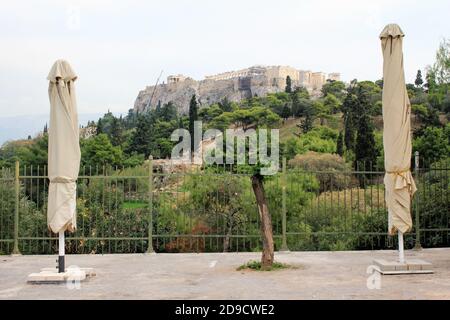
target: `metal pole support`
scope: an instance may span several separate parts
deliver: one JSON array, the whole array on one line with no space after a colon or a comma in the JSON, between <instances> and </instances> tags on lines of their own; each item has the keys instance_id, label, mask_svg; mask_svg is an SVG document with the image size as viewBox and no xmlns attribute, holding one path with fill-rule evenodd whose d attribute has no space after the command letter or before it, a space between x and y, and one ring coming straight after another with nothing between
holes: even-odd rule
<instances>
[{"instance_id":1,"label":"metal pole support","mask_svg":"<svg viewBox=\"0 0 450 320\"><path fill-rule=\"evenodd\" d=\"M16 161L15 164L15 180L14 178L15 184L15 202L14 223L14 245L13 249L12 254L16 255L20 255L21 254L19 248L18 242L19 234L19 197L20 191L19 170L19 161Z\"/></svg>"},{"instance_id":2,"label":"metal pole support","mask_svg":"<svg viewBox=\"0 0 450 320\"><path fill-rule=\"evenodd\" d=\"M286 190L287 181L286 178L286 159L287 158L283 157L282 164L282 244L280 250L281 251L289 251L289 249L287 245L287 230L286 223L287 225L286 210L287 212L286 205L286 197L287 199Z\"/></svg>"},{"instance_id":3,"label":"metal pole support","mask_svg":"<svg viewBox=\"0 0 450 320\"><path fill-rule=\"evenodd\" d=\"M417 195L413 203L416 205L414 205L415 213L415 232L416 230L415 243L414 250L421 250L422 248L420 241L420 212L419 207L420 197L421 196ZM414 177L417 185L419 185L419 168L420 164L419 160L419 152L417 151L416 150L415 155Z\"/></svg>"},{"instance_id":4,"label":"metal pole support","mask_svg":"<svg viewBox=\"0 0 450 320\"><path fill-rule=\"evenodd\" d=\"M60 273L64 273L65 271L65 238L64 231L60 231L59 234L59 239L58 243L59 249L59 253L57 263L58 261L58 272Z\"/></svg>"},{"instance_id":5,"label":"metal pole support","mask_svg":"<svg viewBox=\"0 0 450 320\"><path fill-rule=\"evenodd\" d=\"M149 166L148 167L148 198L149 204L148 202L149 207L148 226L148 244L147 253L154 253L153 244L153 190L153 157L150 155L148 159Z\"/></svg>"}]
</instances>

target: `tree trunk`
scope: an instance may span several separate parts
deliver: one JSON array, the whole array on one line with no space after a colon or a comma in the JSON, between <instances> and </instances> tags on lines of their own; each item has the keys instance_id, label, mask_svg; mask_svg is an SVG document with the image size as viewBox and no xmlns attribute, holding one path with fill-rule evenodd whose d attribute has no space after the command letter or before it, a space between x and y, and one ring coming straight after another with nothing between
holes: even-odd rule
<instances>
[{"instance_id":1,"label":"tree trunk","mask_svg":"<svg viewBox=\"0 0 450 320\"><path fill-rule=\"evenodd\" d=\"M252 187L255 195L260 217L261 223L261 232L263 243L263 249L261 261L262 270L272 266L274 259L274 247L272 225L271 217L268 208L264 190L263 182L261 176L254 175L251 177L252 183Z\"/></svg>"},{"instance_id":2,"label":"tree trunk","mask_svg":"<svg viewBox=\"0 0 450 320\"><path fill-rule=\"evenodd\" d=\"M232 233L232 227L233 226L229 225L227 233L224 240L224 245L223 252L229 252L230 250L230 240Z\"/></svg>"}]
</instances>

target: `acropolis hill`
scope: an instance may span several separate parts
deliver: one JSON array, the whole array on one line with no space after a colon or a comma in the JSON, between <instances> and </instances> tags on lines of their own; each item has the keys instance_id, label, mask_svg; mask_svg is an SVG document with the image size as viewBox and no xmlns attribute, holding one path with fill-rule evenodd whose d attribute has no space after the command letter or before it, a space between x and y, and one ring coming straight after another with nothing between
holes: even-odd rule
<instances>
[{"instance_id":1,"label":"acropolis hill","mask_svg":"<svg viewBox=\"0 0 450 320\"><path fill-rule=\"evenodd\" d=\"M269 93L284 91L286 86L286 79L288 75L291 79L293 88L300 86L304 87L313 95L318 93L327 80L340 80L340 73L334 73L326 74L322 72L315 72L302 70L298 70L289 66L259 66L259 65L236 71L231 71L205 77L205 79L198 81L183 75L171 75L167 77L167 82L156 86L147 86L144 90L140 91L138 96L135 101L134 110L140 112L149 108L153 108L160 102L164 104L169 102L173 102L181 113L187 113L190 100L193 94L196 94L200 105L208 105L222 101L225 97L230 101L238 102L242 99L248 98L254 96L264 96Z\"/></svg>"}]
</instances>

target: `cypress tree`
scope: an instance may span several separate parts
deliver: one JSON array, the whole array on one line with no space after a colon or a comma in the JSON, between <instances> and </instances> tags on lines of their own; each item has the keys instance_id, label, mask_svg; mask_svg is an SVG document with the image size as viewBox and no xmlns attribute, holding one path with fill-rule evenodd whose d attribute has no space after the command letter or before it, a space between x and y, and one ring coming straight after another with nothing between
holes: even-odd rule
<instances>
[{"instance_id":1,"label":"cypress tree","mask_svg":"<svg viewBox=\"0 0 450 320\"><path fill-rule=\"evenodd\" d=\"M111 128L110 139L113 146L117 146L122 144L123 142L123 128L121 119L119 119L115 117L113 117L111 124Z\"/></svg>"},{"instance_id":2,"label":"cypress tree","mask_svg":"<svg viewBox=\"0 0 450 320\"><path fill-rule=\"evenodd\" d=\"M96 134L99 135L99 134L103 133L103 127L102 120L100 117L97 123Z\"/></svg>"},{"instance_id":3,"label":"cypress tree","mask_svg":"<svg viewBox=\"0 0 450 320\"><path fill-rule=\"evenodd\" d=\"M371 118L369 114L370 110L370 101L367 93L363 91L361 86L358 91L357 111L359 115L357 122L357 133L355 149L355 165L357 169L358 164L363 165L367 169L371 170L371 165L375 163L378 153L376 149L374 131L372 122Z\"/></svg>"},{"instance_id":4,"label":"cypress tree","mask_svg":"<svg viewBox=\"0 0 450 320\"><path fill-rule=\"evenodd\" d=\"M161 107L162 109L161 104L161 100L158 100L158 102L155 111L156 109L156 115L159 116L161 112Z\"/></svg>"},{"instance_id":5,"label":"cypress tree","mask_svg":"<svg viewBox=\"0 0 450 320\"><path fill-rule=\"evenodd\" d=\"M292 82L290 76L287 76L286 79L286 83L285 92L288 93L292 93Z\"/></svg>"},{"instance_id":6,"label":"cypress tree","mask_svg":"<svg viewBox=\"0 0 450 320\"><path fill-rule=\"evenodd\" d=\"M194 122L198 120L198 106L196 98L196 97L195 93L190 100L189 111L189 131L191 138L191 147L192 157L196 146L193 144L195 144L194 137Z\"/></svg>"},{"instance_id":7,"label":"cypress tree","mask_svg":"<svg viewBox=\"0 0 450 320\"><path fill-rule=\"evenodd\" d=\"M344 101L342 106L344 122L344 142L346 150L354 150L355 144L355 108L356 103L355 98L351 90L347 94Z\"/></svg>"}]
</instances>

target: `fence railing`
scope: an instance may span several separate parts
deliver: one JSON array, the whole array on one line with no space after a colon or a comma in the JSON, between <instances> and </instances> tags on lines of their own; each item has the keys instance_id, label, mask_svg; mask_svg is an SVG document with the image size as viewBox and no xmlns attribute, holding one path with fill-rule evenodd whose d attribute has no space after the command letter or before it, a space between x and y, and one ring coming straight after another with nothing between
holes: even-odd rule
<instances>
[{"instance_id":1,"label":"fence railing","mask_svg":"<svg viewBox=\"0 0 450 320\"><path fill-rule=\"evenodd\" d=\"M66 236L66 253L189 252L218 251L251 251L260 250L259 216L253 193L249 174L223 170L185 170L156 166L151 159L144 166L133 168L116 168L96 167L82 168L77 184L77 231ZM387 212L384 199L383 170L336 171L302 170L288 167L285 160L279 173L265 180L265 190L273 225L276 250L346 250L394 248L397 238L387 235ZM57 252L57 237L48 230L46 220L48 180L45 166L21 166L17 162L14 169L2 169L0 179L0 253L44 254ZM414 174L419 190L414 199L413 208L414 228L404 239L408 248L446 246L450 244L450 199L449 168L444 165L420 167L417 160Z\"/></svg>"}]
</instances>

